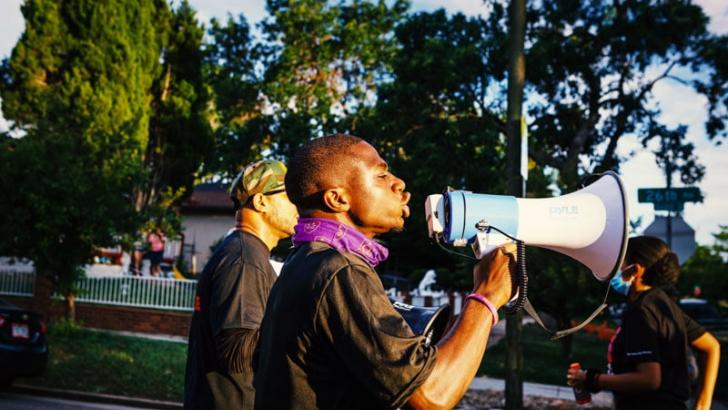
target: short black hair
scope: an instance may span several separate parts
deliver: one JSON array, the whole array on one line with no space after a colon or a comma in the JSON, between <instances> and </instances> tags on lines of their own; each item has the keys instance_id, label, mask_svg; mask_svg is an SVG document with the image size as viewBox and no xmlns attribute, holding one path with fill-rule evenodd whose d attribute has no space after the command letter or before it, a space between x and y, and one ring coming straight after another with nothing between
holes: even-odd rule
<instances>
[{"instance_id":1,"label":"short black hair","mask_svg":"<svg viewBox=\"0 0 728 410\"><path fill-rule=\"evenodd\" d=\"M329 188L335 182L337 177L345 177L345 166L351 162L351 157L348 157L351 147L365 141L359 137L339 133L318 138L310 141L300 148L289 161L288 170L285 177L285 185L289 200L301 210L318 207L322 191Z\"/></svg>"},{"instance_id":2,"label":"short black hair","mask_svg":"<svg viewBox=\"0 0 728 410\"><path fill-rule=\"evenodd\" d=\"M625 260L627 264L638 263L645 268L645 272L643 276L644 283L651 286L665 288L674 285L678 280L680 269L677 256L667 245L664 241L656 237L648 236L640 236L629 239Z\"/></svg>"}]
</instances>

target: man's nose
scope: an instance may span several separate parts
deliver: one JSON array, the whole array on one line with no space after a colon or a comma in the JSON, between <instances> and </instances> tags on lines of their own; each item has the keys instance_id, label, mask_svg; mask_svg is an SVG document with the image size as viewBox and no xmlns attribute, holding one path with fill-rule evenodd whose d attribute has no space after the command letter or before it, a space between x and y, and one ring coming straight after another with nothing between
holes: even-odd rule
<instances>
[{"instance_id":1,"label":"man's nose","mask_svg":"<svg viewBox=\"0 0 728 410\"><path fill-rule=\"evenodd\" d=\"M395 176L394 175L394 180L393 185L392 187L394 191L400 193L404 191L406 187L406 186L405 182L401 179Z\"/></svg>"}]
</instances>

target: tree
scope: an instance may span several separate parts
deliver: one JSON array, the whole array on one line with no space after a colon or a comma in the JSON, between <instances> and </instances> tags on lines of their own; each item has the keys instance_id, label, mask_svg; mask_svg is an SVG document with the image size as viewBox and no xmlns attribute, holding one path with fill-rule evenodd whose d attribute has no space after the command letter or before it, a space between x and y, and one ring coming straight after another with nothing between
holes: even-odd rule
<instances>
[{"instance_id":1,"label":"tree","mask_svg":"<svg viewBox=\"0 0 728 410\"><path fill-rule=\"evenodd\" d=\"M266 67L264 93L267 107L271 112L271 132L274 152L287 157L301 144L313 137L336 131L355 129L356 124L340 124L341 121L371 103L378 82L385 73L394 50L391 32L409 5L405 0L395 0L390 7L384 0L373 1L361 0L352 2L340 0L332 4L325 0L268 0L267 7L270 17L263 23L263 30L267 43L262 57Z\"/></svg>"},{"instance_id":2,"label":"tree","mask_svg":"<svg viewBox=\"0 0 728 410\"><path fill-rule=\"evenodd\" d=\"M376 106L359 112L356 119L358 133L376 145L395 173L407 183L407 190L412 193L411 206L414 211L407 225L407 234L388 235L383 238L392 251L384 269L403 272L416 281L428 269L437 268L438 284L446 288L469 287L469 274L463 274L470 262L447 255L428 241L424 213L420 211L427 195L439 193L447 186L477 191L502 192L505 188L505 180L496 176L505 169L505 145L499 131L504 127L499 108L489 106L487 95L488 87L504 77L505 64L496 70L487 57L501 46L488 36L487 29L478 19L457 15L449 18L443 9L432 13L418 13L407 18L395 31L398 50L392 62L391 80L379 86Z\"/></svg>"},{"instance_id":3,"label":"tree","mask_svg":"<svg viewBox=\"0 0 728 410\"><path fill-rule=\"evenodd\" d=\"M532 96L529 112L534 121L528 128L533 141L531 155L539 163L559 171L560 187L568 189L575 188L583 174L617 168L621 159L616 156L616 148L621 139L636 134L644 141L658 136L653 125L659 113L651 93L656 83L663 81L676 81L693 86L695 90L705 94L717 104L725 99L725 63L717 60L714 53L726 46L726 39L712 36L706 30L707 18L699 7L682 1L621 1L592 3L578 2L545 3L538 9L530 10L527 43L532 44L527 52L529 70L527 79ZM706 130L710 138L716 137L725 125L725 117L712 115ZM713 72L713 76L706 79L690 73Z\"/></svg>"},{"instance_id":4,"label":"tree","mask_svg":"<svg viewBox=\"0 0 728 410\"><path fill-rule=\"evenodd\" d=\"M693 155L682 128L670 129L659 123L659 111L652 95L655 84L662 81L678 81L707 96L716 108L725 102L725 64L716 56L725 45L725 39L713 36L706 29L707 20L700 7L681 1L622 1L618 2L561 2L531 3L527 12L526 54L527 108L531 120L528 125L530 157L539 169L552 176L560 192L570 192L579 188L581 179L587 174L618 168L622 159L615 154L619 140L636 136L645 144L656 138L670 139L670 152L686 160L679 170L684 181L699 180L702 170ZM532 268L530 295L535 306L553 315L561 327L570 326L572 318L584 315L601 301L605 287L593 280L587 270L545 251L529 250L529 265L539 267L538 273ZM725 118L712 114L707 129L710 138L717 138L725 125ZM505 16L494 13L487 18L491 27L506 27ZM564 339L564 354L570 355L570 338Z\"/></svg>"},{"instance_id":5,"label":"tree","mask_svg":"<svg viewBox=\"0 0 728 410\"><path fill-rule=\"evenodd\" d=\"M268 130L269 122L263 113L264 104L261 92L262 82L261 76L256 70L256 64L259 60L260 46L255 44L250 34L250 29L244 15L234 18L230 15L224 25L213 18L208 33L211 40L205 45L204 64L206 80L210 89L212 105L211 120L214 144L214 156L205 163L205 173L212 173L232 177L239 171L241 166L261 157L263 151L269 147L271 143Z\"/></svg>"},{"instance_id":6,"label":"tree","mask_svg":"<svg viewBox=\"0 0 728 410\"><path fill-rule=\"evenodd\" d=\"M201 169L204 160L209 160L212 156L213 143L208 120L208 95L203 69L203 55L202 42L204 31L195 18L195 12L185 0L178 8L165 15L166 20L157 20L157 29L163 38L163 47L158 51L162 58L161 69L151 88L152 103L148 108L151 112L148 135L143 161L147 179L136 190L136 209L147 213L147 219L154 218L165 219L175 225L176 219L170 205L183 196L190 193L196 175Z\"/></svg>"},{"instance_id":7,"label":"tree","mask_svg":"<svg viewBox=\"0 0 728 410\"><path fill-rule=\"evenodd\" d=\"M725 300L728 293L728 263L725 258L726 251L728 251L728 225L721 225L719 233L713 234L716 243L712 245L698 245L694 253L681 267L681 274L678 283L678 288L682 294L691 294L695 286L699 286L702 292L703 297L713 300Z\"/></svg>"},{"instance_id":8,"label":"tree","mask_svg":"<svg viewBox=\"0 0 728 410\"><path fill-rule=\"evenodd\" d=\"M13 50L11 58L3 62L0 90L3 102L3 114L12 124L16 138L5 135L2 139L2 190L7 199L0 204L3 217L1 245L3 251L32 259L38 274L55 277L58 288L67 295L69 317L74 315L72 285L89 259L93 248L118 242L120 237L133 231L140 221L134 211L133 188L143 181L143 155L148 139L151 97L148 93L160 72L159 59L163 38L158 30L159 21L164 22L169 11L165 1L139 2L130 1L107 3L90 1L58 2L46 0L28 0L21 9L26 21L25 31Z\"/></svg>"}]
</instances>

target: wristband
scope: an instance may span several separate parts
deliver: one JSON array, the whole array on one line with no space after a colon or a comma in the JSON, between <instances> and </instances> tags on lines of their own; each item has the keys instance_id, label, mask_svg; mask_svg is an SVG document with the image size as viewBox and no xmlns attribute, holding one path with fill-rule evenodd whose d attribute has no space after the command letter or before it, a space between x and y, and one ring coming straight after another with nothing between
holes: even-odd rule
<instances>
[{"instance_id":1,"label":"wristband","mask_svg":"<svg viewBox=\"0 0 728 410\"><path fill-rule=\"evenodd\" d=\"M484 296L477 293L473 293L466 296L465 300L473 299L481 303L487 307L490 311L493 319L492 323L492 327L496 325L499 319L497 310L491 301L490 301Z\"/></svg>"},{"instance_id":2,"label":"wristband","mask_svg":"<svg viewBox=\"0 0 728 410\"><path fill-rule=\"evenodd\" d=\"M586 379L584 385L586 390L592 393L598 393L601 389L597 385L597 381L598 377L601 373L601 371L593 368L586 369Z\"/></svg>"}]
</instances>

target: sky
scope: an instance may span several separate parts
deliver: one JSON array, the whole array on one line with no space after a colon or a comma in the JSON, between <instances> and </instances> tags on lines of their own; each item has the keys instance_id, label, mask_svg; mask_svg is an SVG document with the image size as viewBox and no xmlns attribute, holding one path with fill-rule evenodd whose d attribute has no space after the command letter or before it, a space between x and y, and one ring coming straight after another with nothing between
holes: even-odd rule
<instances>
[{"instance_id":1,"label":"sky","mask_svg":"<svg viewBox=\"0 0 728 410\"><path fill-rule=\"evenodd\" d=\"M684 219L696 232L696 241L701 244L713 244L712 233L717 233L720 225L728 225L728 141L719 146L708 141L705 135L704 124L707 108L707 100L678 82L660 81L655 87L654 94L663 113L661 118L670 128L680 124L688 125L688 139L696 145L696 153L706 168L706 175L698 185L706 198L703 203L685 204ZM623 163L620 172L628 198L630 220L642 217L642 229L646 228L654 219L654 212L650 204L637 203L637 189L645 187L665 187L665 177L655 163L655 159L649 149L644 149L633 137L621 139L617 150L620 155L634 154L627 162ZM228 13L235 15L243 13L249 23L259 22L265 15L265 0L189 0L198 13L198 19L206 23L211 18L225 19ZM0 59L9 56L24 27L24 22L20 10L21 0L1 0L0 5ZM487 9L481 0L412 0L412 9L428 11L444 7L450 12L461 12L468 15L487 14ZM711 20L708 28L715 33L728 34L728 2L724 0L697 0ZM7 123L0 114L0 130L7 129ZM433 193L439 192L442 187L433 187ZM679 180L673 186L680 186Z\"/></svg>"}]
</instances>

